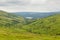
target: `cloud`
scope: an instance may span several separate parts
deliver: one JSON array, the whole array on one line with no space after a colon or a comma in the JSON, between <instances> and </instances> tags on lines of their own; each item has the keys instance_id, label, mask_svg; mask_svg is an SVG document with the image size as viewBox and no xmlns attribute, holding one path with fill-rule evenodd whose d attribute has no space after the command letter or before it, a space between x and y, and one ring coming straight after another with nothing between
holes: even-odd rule
<instances>
[{"instance_id":1,"label":"cloud","mask_svg":"<svg viewBox=\"0 0 60 40\"><path fill-rule=\"evenodd\" d=\"M29 4L29 1L25 0L1 0L0 2L0 6L5 5L3 6L7 6L18 5L25 5Z\"/></svg>"},{"instance_id":2,"label":"cloud","mask_svg":"<svg viewBox=\"0 0 60 40\"><path fill-rule=\"evenodd\" d=\"M4 10L10 12L23 11L35 11L33 12L38 11L36 12L40 11L38 12L43 12L47 11L45 12L50 11L60 11L60 0L0 0L0 10Z\"/></svg>"},{"instance_id":3,"label":"cloud","mask_svg":"<svg viewBox=\"0 0 60 40\"><path fill-rule=\"evenodd\" d=\"M43 4L47 2L47 0L32 0L31 3L34 4Z\"/></svg>"}]
</instances>

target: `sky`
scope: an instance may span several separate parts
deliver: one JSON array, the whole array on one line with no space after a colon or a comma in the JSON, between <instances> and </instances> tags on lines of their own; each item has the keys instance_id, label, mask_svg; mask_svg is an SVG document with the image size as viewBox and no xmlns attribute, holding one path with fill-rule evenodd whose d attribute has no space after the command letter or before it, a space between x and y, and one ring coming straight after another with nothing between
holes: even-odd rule
<instances>
[{"instance_id":1,"label":"sky","mask_svg":"<svg viewBox=\"0 0 60 40\"><path fill-rule=\"evenodd\" d=\"M53 12L60 11L60 0L0 0L0 10L3 10L9 12Z\"/></svg>"}]
</instances>

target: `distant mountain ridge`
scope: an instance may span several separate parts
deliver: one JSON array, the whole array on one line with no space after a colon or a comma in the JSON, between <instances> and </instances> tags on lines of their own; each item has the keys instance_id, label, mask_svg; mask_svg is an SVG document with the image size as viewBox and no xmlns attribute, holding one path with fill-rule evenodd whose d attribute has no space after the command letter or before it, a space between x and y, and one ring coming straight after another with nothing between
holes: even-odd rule
<instances>
[{"instance_id":1,"label":"distant mountain ridge","mask_svg":"<svg viewBox=\"0 0 60 40\"><path fill-rule=\"evenodd\" d=\"M26 18L27 17L39 18L42 18L52 15L59 13L60 12L44 12L46 13L42 12L15 12L13 13L19 16L22 16Z\"/></svg>"}]
</instances>

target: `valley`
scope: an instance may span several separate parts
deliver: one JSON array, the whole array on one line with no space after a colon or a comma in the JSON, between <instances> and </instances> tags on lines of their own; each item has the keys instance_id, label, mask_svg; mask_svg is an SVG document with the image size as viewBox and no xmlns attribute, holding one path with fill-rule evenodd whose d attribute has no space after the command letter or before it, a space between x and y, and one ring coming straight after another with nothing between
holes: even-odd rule
<instances>
[{"instance_id":1,"label":"valley","mask_svg":"<svg viewBox=\"0 0 60 40\"><path fill-rule=\"evenodd\" d=\"M58 12L58 13L54 13L53 14L51 13L51 14L50 13L47 13L45 14L45 13L42 13L41 14L39 13L38 14L36 13L34 14L34 13L33 14L31 13L28 15L28 13L27 13L27 16L23 16L18 14L18 15L13 13L9 13L4 11L0 11L0 40L60 40L60 13ZM29 16L29 17L33 17L33 19L27 19L23 17L28 17ZM33 15L31 16L31 14ZM24 15L23 13L22 14ZM26 13L25 14L26 15ZM30 16L29 16L30 15ZM39 15L39 16L38 15ZM40 15L41 15L41 16Z\"/></svg>"}]
</instances>

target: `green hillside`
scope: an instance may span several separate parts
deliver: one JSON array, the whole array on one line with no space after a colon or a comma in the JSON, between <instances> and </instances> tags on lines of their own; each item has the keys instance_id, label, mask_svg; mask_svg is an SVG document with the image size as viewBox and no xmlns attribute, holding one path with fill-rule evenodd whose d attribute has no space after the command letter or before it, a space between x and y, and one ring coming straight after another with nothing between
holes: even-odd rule
<instances>
[{"instance_id":1,"label":"green hillside","mask_svg":"<svg viewBox=\"0 0 60 40\"><path fill-rule=\"evenodd\" d=\"M5 11L0 11L0 26L8 26L6 27L13 26L21 25L25 24L25 21L23 17L17 16L11 13L3 12Z\"/></svg>"},{"instance_id":2,"label":"green hillside","mask_svg":"<svg viewBox=\"0 0 60 40\"><path fill-rule=\"evenodd\" d=\"M40 19L37 19L36 22L30 23L32 24L27 25L24 27L23 28L29 32L31 32L37 34L45 34L56 35L60 35L60 14L55 14L55 15L44 18Z\"/></svg>"},{"instance_id":3,"label":"green hillside","mask_svg":"<svg viewBox=\"0 0 60 40\"><path fill-rule=\"evenodd\" d=\"M44 18L39 19L41 18L37 19L33 20L35 19L32 19L28 20L30 19L26 19L20 16L16 16L15 14L9 13L2 11L0 11L0 40L60 40L60 14L58 14Z\"/></svg>"}]
</instances>

